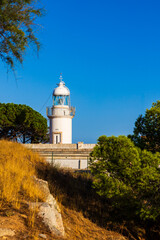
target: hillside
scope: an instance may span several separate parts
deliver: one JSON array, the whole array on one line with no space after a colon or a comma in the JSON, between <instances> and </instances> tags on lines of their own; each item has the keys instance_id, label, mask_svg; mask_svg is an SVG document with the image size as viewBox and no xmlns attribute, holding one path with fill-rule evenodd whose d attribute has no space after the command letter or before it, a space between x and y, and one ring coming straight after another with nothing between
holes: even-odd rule
<instances>
[{"instance_id":1,"label":"hillside","mask_svg":"<svg viewBox=\"0 0 160 240\"><path fill-rule=\"evenodd\" d=\"M61 204L62 214L68 238L72 236L73 237L69 239L108 239L112 235L113 239L116 239L124 237L131 240L160 240L160 228L158 223L147 225L138 218L133 218L132 213L127 211L127 208L120 209L113 207L111 199L106 199L98 195L92 187L92 177L89 173L81 172L76 172L72 170L62 169L48 165L43 165L41 169L39 169L39 175L43 178L47 180L49 184L51 192L60 204ZM102 235L96 236L95 232L99 233ZM117 236L117 233L119 233L122 235ZM72 225L68 227L68 223ZM90 233L92 235L86 235ZM95 231L93 229L97 228ZM127 205L127 198L126 203ZM109 232L105 231L108 230Z\"/></svg>"},{"instance_id":2,"label":"hillside","mask_svg":"<svg viewBox=\"0 0 160 240\"><path fill-rule=\"evenodd\" d=\"M52 235L47 227L45 227L41 220L34 211L29 210L28 206L28 202L40 200L42 202L44 197L40 189L37 189L33 181L33 174L48 181L51 192L58 202L61 209L64 226L66 235L66 239L88 239L93 240L104 239L108 240L137 239L145 239L145 230L140 224L123 218L118 212L112 212L112 203L98 196L92 186L92 178L90 174L84 173L80 173L69 170L59 169L46 164L41 158L19 144L4 141L0 141L0 204L1 208L0 213L0 235L1 233L1 229L10 229L15 231L15 236L3 238L16 240L21 239L42 239L45 234L46 239L64 239L53 235Z\"/></svg>"}]
</instances>

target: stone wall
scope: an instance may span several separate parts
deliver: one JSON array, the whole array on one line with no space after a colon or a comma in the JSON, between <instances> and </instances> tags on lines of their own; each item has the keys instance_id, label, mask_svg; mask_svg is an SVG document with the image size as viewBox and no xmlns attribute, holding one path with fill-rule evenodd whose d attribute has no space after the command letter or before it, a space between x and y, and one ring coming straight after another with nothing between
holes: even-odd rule
<instances>
[{"instance_id":1,"label":"stone wall","mask_svg":"<svg viewBox=\"0 0 160 240\"><path fill-rule=\"evenodd\" d=\"M46 161L52 164L58 165L60 167L64 167L76 169L87 169L90 155L90 153L96 144L84 144L83 142L79 142L76 144L26 144L25 146L30 149L31 149L35 152L37 152L46 159Z\"/></svg>"},{"instance_id":2,"label":"stone wall","mask_svg":"<svg viewBox=\"0 0 160 240\"><path fill-rule=\"evenodd\" d=\"M41 144L26 144L25 146L31 149L77 149L77 144L43 144L39 143Z\"/></svg>"},{"instance_id":3,"label":"stone wall","mask_svg":"<svg viewBox=\"0 0 160 240\"><path fill-rule=\"evenodd\" d=\"M93 149L93 147L97 144L84 144L83 142L79 142L76 144L40 144L42 143L38 144L26 144L25 146L31 149Z\"/></svg>"}]
</instances>

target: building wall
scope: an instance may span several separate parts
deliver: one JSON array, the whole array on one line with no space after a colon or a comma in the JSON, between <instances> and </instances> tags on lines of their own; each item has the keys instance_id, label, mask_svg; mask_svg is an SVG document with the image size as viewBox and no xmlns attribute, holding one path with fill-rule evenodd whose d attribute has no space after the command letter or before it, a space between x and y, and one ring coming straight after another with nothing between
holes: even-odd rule
<instances>
[{"instance_id":1,"label":"building wall","mask_svg":"<svg viewBox=\"0 0 160 240\"><path fill-rule=\"evenodd\" d=\"M67 160L61 159L53 159L53 160L50 158L46 158L46 161L50 163L50 164L54 166L54 165L58 167L68 168L77 169L88 169L89 165L89 159L65 159Z\"/></svg>"},{"instance_id":2,"label":"building wall","mask_svg":"<svg viewBox=\"0 0 160 240\"><path fill-rule=\"evenodd\" d=\"M60 167L63 167L77 169L87 169L90 156L90 152L91 152L95 145L96 144L85 144L82 142L80 142L76 144L25 144L26 147L33 150L33 151L37 152L46 159L49 163L57 165Z\"/></svg>"},{"instance_id":3,"label":"building wall","mask_svg":"<svg viewBox=\"0 0 160 240\"><path fill-rule=\"evenodd\" d=\"M65 116L67 117L55 117L51 119L52 123L52 137L54 132L56 133L57 132L62 132L61 136L62 140L61 142L65 144L71 144L72 142L72 119L73 118ZM52 138L52 143L53 141L53 136Z\"/></svg>"}]
</instances>

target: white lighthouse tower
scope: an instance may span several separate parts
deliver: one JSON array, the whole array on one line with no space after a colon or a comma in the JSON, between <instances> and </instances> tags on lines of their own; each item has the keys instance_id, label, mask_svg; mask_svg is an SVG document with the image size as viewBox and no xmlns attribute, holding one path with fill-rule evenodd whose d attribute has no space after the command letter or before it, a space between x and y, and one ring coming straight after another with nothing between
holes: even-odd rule
<instances>
[{"instance_id":1,"label":"white lighthouse tower","mask_svg":"<svg viewBox=\"0 0 160 240\"><path fill-rule=\"evenodd\" d=\"M59 83L57 88L54 89L53 94L53 106L51 107L47 107L47 115L49 119L50 123L50 143L57 144L59 143L64 144L71 144L72 142L72 118L74 117L75 113L75 108L71 107L70 102L70 93L69 89L65 86L65 84L62 80L62 75L60 75L60 83Z\"/></svg>"}]
</instances>

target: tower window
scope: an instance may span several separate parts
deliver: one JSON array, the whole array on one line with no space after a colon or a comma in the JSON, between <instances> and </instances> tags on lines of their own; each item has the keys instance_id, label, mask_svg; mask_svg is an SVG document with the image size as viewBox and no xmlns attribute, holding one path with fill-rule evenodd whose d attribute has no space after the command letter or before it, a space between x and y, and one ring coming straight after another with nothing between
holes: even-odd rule
<instances>
[{"instance_id":1,"label":"tower window","mask_svg":"<svg viewBox=\"0 0 160 240\"><path fill-rule=\"evenodd\" d=\"M69 105L69 96L59 95L61 96L54 96L53 102L55 106L58 105Z\"/></svg>"}]
</instances>

